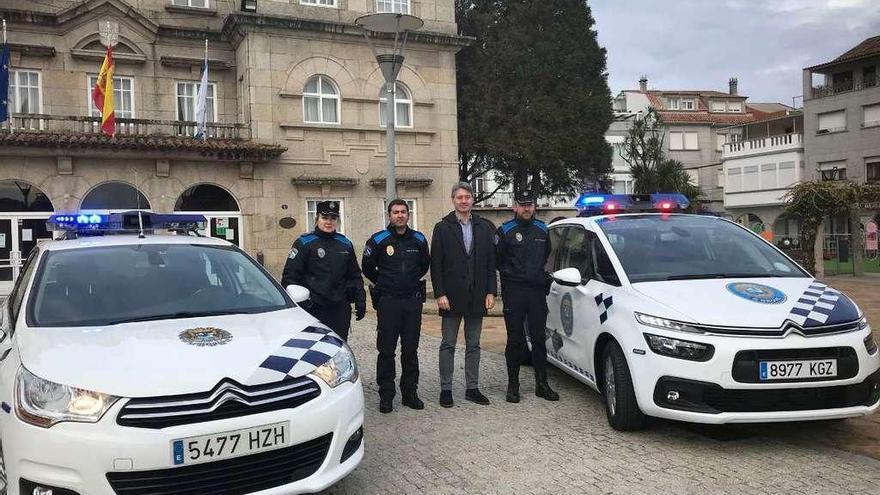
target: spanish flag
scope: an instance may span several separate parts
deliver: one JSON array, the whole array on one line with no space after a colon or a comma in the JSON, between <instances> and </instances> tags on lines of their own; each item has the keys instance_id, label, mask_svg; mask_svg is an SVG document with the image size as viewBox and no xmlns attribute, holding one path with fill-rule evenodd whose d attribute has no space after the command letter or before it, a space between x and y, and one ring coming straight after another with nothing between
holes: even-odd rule
<instances>
[{"instance_id":1,"label":"spanish flag","mask_svg":"<svg viewBox=\"0 0 880 495\"><path fill-rule=\"evenodd\" d=\"M92 100L95 106L101 112L101 129L104 134L111 136L115 135L115 119L113 82L114 64L112 53L112 49L109 45L99 74L97 78L96 84L92 91Z\"/></svg>"}]
</instances>

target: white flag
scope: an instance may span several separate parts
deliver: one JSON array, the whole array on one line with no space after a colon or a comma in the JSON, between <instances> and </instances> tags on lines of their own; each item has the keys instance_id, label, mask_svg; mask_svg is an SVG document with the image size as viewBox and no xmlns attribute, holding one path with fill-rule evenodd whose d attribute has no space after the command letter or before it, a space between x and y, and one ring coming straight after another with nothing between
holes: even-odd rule
<instances>
[{"instance_id":1,"label":"white flag","mask_svg":"<svg viewBox=\"0 0 880 495\"><path fill-rule=\"evenodd\" d=\"M202 75L196 98L195 111L196 128L195 137L204 141L206 137L207 103L208 81L208 61L206 52L205 56Z\"/></svg>"}]
</instances>

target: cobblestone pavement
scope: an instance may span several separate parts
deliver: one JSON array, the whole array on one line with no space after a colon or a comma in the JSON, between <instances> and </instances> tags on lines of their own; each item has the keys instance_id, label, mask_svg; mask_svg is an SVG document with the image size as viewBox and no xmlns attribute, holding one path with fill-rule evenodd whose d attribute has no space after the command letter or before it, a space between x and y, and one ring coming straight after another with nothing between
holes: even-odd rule
<instances>
[{"instance_id":1,"label":"cobblestone pavement","mask_svg":"<svg viewBox=\"0 0 880 495\"><path fill-rule=\"evenodd\" d=\"M393 414L378 414L375 380L375 320L367 319L354 324L352 345L358 357L367 399L366 454L361 466L325 494L505 494L613 493L618 494L751 494L880 494L880 461L833 448L814 439L835 422L717 427L707 427L655 420L645 432L619 433L608 427L599 395L553 368L550 380L563 398L554 404L535 397L530 368L522 368L523 402L515 405L504 402L506 376L502 354L483 351L481 366L481 388L492 401L491 406L479 406L463 400L463 348L456 353L455 408L443 409L437 403L439 384L437 365L438 338L423 334L420 349L421 368L420 393L427 406L422 412L401 407L397 398Z\"/></svg>"}]
</instances>

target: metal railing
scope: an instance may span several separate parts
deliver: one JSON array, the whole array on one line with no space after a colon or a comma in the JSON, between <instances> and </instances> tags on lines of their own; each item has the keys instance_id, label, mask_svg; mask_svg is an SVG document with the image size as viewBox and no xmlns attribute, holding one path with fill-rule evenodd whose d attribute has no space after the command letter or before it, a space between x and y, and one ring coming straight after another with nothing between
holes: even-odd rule
<instances>
[{"instance_id":1,"label":"metal railing","mask_svg":"<svg viewBox=\"0 0 880 495\"><path fill-rule=\"evenodd\" d=\"M55 134L74 134L97 135L101 134L100 117L84 116L72 116L41 114L11 114L8 122L0 125L0 133L21 132ZM148 119L116 118L116 136L194 136L198 124L193 121L159 120ZM251 139L250 127L245 123L230 123L208 122L206 126L206 134L208 139Z\"/></svg>"},{"instance_id":2,"label":"metal railing","mask_svg":"<svg viewBox=\"0 0 880 495\"><path fill-rule=\"evenodd\" d=\"M849 92L862 90L880 86L880 78L874 77L868 78L858 82L854 81L847 81L839 83L819 86L812 88L812 98L821 98Z\"/></svg>"}]
</instances>

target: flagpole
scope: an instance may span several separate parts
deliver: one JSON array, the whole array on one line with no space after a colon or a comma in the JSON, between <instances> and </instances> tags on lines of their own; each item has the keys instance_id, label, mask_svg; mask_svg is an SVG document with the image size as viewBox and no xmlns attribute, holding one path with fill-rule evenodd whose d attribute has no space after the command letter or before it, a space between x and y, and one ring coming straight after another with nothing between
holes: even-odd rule
<instances>
[{"instance_id":1,"label":"flagpole","mask_svg":"<svg viewBox=\"0 0 880 495\"><path fill-rule=\"evenodd\" d=\"M10 134L14 134L14 127L12 121L12 117L10 109L8 103L8 95L7 97L7 127ZM8 50L7 31L7 23L5 17L2 21L2 29L4 50ZM9 76L9 71L7 66L7 79Z\"/></svg>"}]
</instances>

